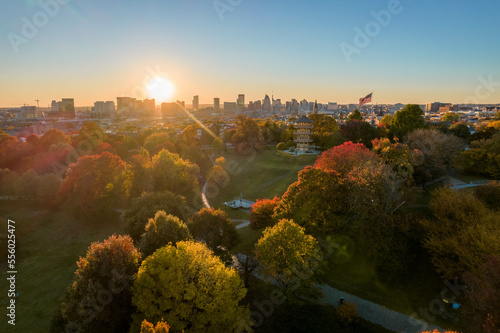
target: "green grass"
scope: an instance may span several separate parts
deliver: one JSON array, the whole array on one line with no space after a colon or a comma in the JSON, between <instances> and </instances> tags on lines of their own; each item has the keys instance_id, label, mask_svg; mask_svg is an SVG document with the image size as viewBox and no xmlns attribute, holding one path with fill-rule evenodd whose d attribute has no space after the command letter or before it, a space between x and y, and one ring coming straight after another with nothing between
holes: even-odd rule
<instances>
[{"instance_id":1,"label":"green grass","mask_svg":"<svg viewBox=\"0 0 500 333\"><path fill-rule=\"evenodd\" d=\"M0 216L6 219L13 219L16 223L16 240L17 244L16 259L17 278L16 283L16 289L19 294L16 304L16 321L15 332L48 332L51 320L55 311L58 307L60 298L73 280L76 262L80 256L85 256L87 249L91 242L104 239L122 229L118 224L100 227L84 227L63 213L40 212L36 214L39 210L31 208L26 204L14 204L2 202L0 206ZM2 303L7 300L6 292L7 288L5 272L0 280L0 289L2 293L0 299ZM6 272L4 263L1 271Z\"/></svg>"},{"instance_id":2,"label":"green grass","mask_svg":"<svg viewBox=\"0 0 500 333\"><path fill-rule=\"evenodd\" d=\"M241 238L241 242L230 250L233 253L243 253L249 255L253 254L254 246L262 235L262 230L253 230L248 226L237 230Z\"/></svg>"},{"instance_id":3,"label":"green grass","mask_svg":"<svg viewBox=\"0 0 500 333\"><path fill-rule=\"evenodd\" d=\"M219 208L224 209L222 203L240 197L241 192L244 199L255 201L262 198L272 198L275 196L280 196L287 190L288 186L298 179L298 172L306 166L314 163L317 157L315 156L291 156L287 159L282 158L275 155L275 151L266 151L247 156L241 156L233 152L229 152L224 155L226 159L231 178L230 183L227 187L221 189L217 196L213 196L208 198L211 205L215 208ZM229 213L229 207L225 211Z\"/></svg>"}]
</instances>

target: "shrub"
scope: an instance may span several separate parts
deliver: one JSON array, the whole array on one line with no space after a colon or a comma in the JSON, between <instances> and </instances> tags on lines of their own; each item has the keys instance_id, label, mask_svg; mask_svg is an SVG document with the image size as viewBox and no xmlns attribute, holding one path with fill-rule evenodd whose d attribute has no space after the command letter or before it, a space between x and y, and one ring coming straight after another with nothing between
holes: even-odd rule
<instances>
[{"instance_id":1,"label":"shrub","mask_svg":"<svg viewBox=\"0 0 500 333\"><path fill-rule=\"evenodd\" d=\"M352 302L345 302L345 303L341 305L336 308L338 318L341 323L346 326L349 326L353 324L358 321L359 317L359 314L356 308L356 305Z\"/></svg>"}]
</instances>

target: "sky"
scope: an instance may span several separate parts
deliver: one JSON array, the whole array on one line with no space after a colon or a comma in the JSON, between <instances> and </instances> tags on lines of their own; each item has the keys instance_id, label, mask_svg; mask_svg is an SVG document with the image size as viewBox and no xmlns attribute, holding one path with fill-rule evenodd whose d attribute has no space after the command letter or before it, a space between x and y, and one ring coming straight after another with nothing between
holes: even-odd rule
<instances>
[{"instance_id":1,"label":"sky","mask_svg":"<svg viewBox=\"0 0 500 333\"><path fill-rule=\"evenodd\" d=\"M76 106L90 106L96 101L116 100L116 96L128 96L142 99L156 96L166 100L183 100L190 105L193 95L199 95L201 104L211 104L214 97L233 102L241 92L246 95L246 102L261 99L268 94L285 101L292 99L323 102L353 103L373 91L373 103L427 103L436 101L456 103L500 103L500 2L488 0L399 0L140 0L5 0L0 3L0 107L17 107L26 104L47 106L51 101L74 97ZM172 89L159 83L170 82Z\"/></svg>"}]
</instances>

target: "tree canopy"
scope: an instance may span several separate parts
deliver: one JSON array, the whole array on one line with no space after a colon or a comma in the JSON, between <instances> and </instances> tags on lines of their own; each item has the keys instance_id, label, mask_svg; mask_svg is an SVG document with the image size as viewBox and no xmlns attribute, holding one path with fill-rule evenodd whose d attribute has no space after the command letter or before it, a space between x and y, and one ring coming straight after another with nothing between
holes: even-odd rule
<instances>
[{"instance_id":1,"label":"tree canopy","mask_svg":"<svg viewBox=\"0 0 500 333\"><path fill-rule=\"evenodd\" d=\"M145 259L139 269L133 288L133 304L139 309L134 321L138 327L144 319L154 323L165 319L175 333L184 329L185 333L193 332L232 332L248 321L249 311L238 304L247 293L242 281L235 269L225 267L224 263L218 258L202 243L184 242L177 242L177 246L169 245L160 249L152 256Z\"/></svg>"},{"instance_id":2,"label":"tree canopy","mask_svg":"<svg viewBox=\"0 0 500 333\"><path fill-rule=\"evenodd\" d=\"M420 106L415 104L408 104L401 110L396 112L392 120L391 127L392 134L401 140L409 133L417 129L425 128L426 127L423 115L424 113Z\"/></svg>"}]
</instances>

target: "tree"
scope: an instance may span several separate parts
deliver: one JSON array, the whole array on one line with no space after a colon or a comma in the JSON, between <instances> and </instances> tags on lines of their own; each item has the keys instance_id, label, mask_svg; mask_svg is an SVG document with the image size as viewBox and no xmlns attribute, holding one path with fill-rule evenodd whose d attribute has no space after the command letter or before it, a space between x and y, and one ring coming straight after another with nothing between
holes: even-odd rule
<instances>
[{"instance_id":1,"label":"tree","mask_svg":"<svg viewBox=\"0 0 500 333\"><path fill-rule=\"evenodd\" d=\"M239 236L234 224L224 211L211 209L203 208L199 212L195 213L190 219L188 226L192 234L194 239L202 241L216 254L225 258L229 255L227 250L236 245L239 241Z\"/></svg>"},{"instance_id":2,"label":"tree","mask_svg":"<svg viewBox=\"0 0 500 333\"><path fill-rule=\"evenodd\" d=\"M362 143L367 147L371 148L371 144L372 140L376 138L377 134L377 129L369 124L368 122L355 119L353 119L340 127L340 132L345 139L352 142L358 143Z\"/></svg>"},{"instance_id":3,"label":"tree","mask_svg":"<svg viewBox=\"0 0 500 333\"><path fill-rule=\"evenodd\" d=\"M169 132L158 132L150 134L148 137L146 137L143 147L148 150L151 154L158 153L154 151L157 146L161 145L165 145L169 143L175 143L175 141L173 133Z\"/></svg>"},{"instance_id":4,"label":"tree","mask_svg":"<svg viewBox=\"0 0 500 333\"><path fill-rule=\"evenodd\" d=\"M426 127L423 115L425 115L419 105L413 104L408 104L401 110L396 112L392 120L391 127L392 134L401 140L409 133L417 129L421 129Z\"/></svg>"},{"instance_id":5,"label":"tree","mask_svg":"<svg viewBox=\"0 0 500 333\"><path fill-rule=\"evenodd\" d=\"M478 186L474 188L474 193L476 197L482 202L487 205L487 207L493 210L500 211L500 182L493 182L493 181L483 186Z\"/></svg>"},{"instance_id":6,"label":"tree","mask_svg":"<svg viewBox=\"0 0 500 333\"><path fill-rule=\"evenodd\" d=\"M0 130L0 168L7 168L12 169L15 164L17 158L15 151L18 144L17 138L6 133Z\"/></svg>"},{"instance_id":7,"label":"tree","mask_svg":"<svg viewBox=\"0 0 500 333\"><path fill-rule=\"evenodd\" d=\"M48 150L51 146L59 143L68 144L71 142L71 139L67 136L61 131L57 129L50 129L41 137L39 143L42 148L46 150Z\"/></svg>"},{"instance_id":8,"label":"tree","mask_svg":"<svg viewBox=\"0 0 500 333\"><path fill-rule=\"evenodd\" d=\"M141 329L140 333L169 333L170 327L163 321L157 322L156 326L154 326L146 320L144 320L141 325Z\"/></svg>"},{"instance_id":9,"label":"tree","mask_svg":"<svg viewBox=\"0 0 500 333\"><path fill-rule=\"evenodd\" d=\"M272 198L274 199L257 199L256 203L252 207L250 214L249 221L250 219L250 225L252 229L260 229L272 226L275 222L273 218L274 209L278 204L281 198L277 197Z\"/></svg>"},{"instance_id":10,"label":"tree","mask_svg":"<svg viewBox=\"0 0 500 333\"><path fill-rule=\"evenodd\" d=\"M326 171L333 171L343 176L355 167L370 164L375 164L379 162L379 158L373 153L368 150L363 144L347 142L346 143L324 152L320 155L314 165L314 168L320 169Z\"/></svg>"},{"instance_id":11,"label":"tree","mask_svg":"<svg viewBox=\"0 0 500 333\"><path fill-rule=\"evenodd\" d=\"M463 275L467 286L465 295L466 301L465 307L468 314L466 324L470 332L476 332L480 327L482 332L491 333L498 333L500 330L500 309L499 305L500 295L500 256L487 256L486 261L477 273L467 273Z\"/></svg>"},{"instance_id":12,"label":"tree","mask_svg":"<svg viewBox=\"0 0 500 333\"><path fill-rule=\"evenodd\" d=\"M404 142L409 148L420 152L420 158L414 160L415 178L420 180L425 183L425 181L441 175L447 174L454 165L459 153L464 145L463 141L457 137L452 135L447 135L433 129L418 129L409 133Z\"/></svg>"},{"instance_id":13,"label":"tree","mask_svg":"<svg viewBox=\"0 0 500 333\"><path fill-rule=\"evenodd\" d=\"M145 231L141 238L139 247L144 258L154 253L158 249L170 243L174 245L178 242L191 239L191 235L186 224L177 217L172 215L168 215L163 211L158 211L153 218L149 220L145 228Z\"/></svg>"},{"instance_id":14,"label":"tree","mask_svg":"<svg viewBox=\"0 0 500 333\"><path fill-rule=\"evenodd\" d=\"M318 243L314 237L305 234L304 228L296 224L291 220L283 219L274 226L266 229L256 245L255 250L257 258L262 266L262 272L266 277L274 278L286 297L288 301L293 301L296 296L307 291L311 291L315 282L315 273L318 269L321 258L321 253Z\"/></svg>"},{"instance_id":15,"label":"tree","mask_svg":"<svg viewBox=\"0 0 500 333\"><path fill-rule=\"evenodd\" d=\"M500 131L499 133L494 134L491 139L471 142L471 148L461 153L458 163L459 167L468 172L478 174L482 174L495 179L500 179Z\"/></svg>"},{"instance_id":16,"label":"tree","mask_svg":"<svg viewBox=\"0 0 500 333\"><path fill-rule=\"evenodd\" d=\"M85 257L81 257L77 263L78 267L75 273L75 279L64 296L62 303L62 317L67 322L65 331L92 332L124 332L128 331L130 317L132 313L132 305L131 282L139 267L140 254L133 245L132 240L127 236L119 236L113 235L104 241L92 243Z\"/></svg>"},{"instance_id":17,"label":"tree","mask_svg":"<svg viewBox=\"0 0 500 333\"><path fill-rule=\"evenodd\" d=\"M355 109L348 117L346 122L350 122L352 120L356 120L363 121L363 118L359 110L357 109Z\"/></svg>"},{"instance_id":18,"label":"tree","mask_svg":"<svg viewBox=\"0 0 500 333\"><path fill-rule=\"evenodd\" d=\"M130 207L126 210L124 215L125 227L124 231L131 236L136 244L139 242L142 235L145 231L145 227L149 220L149 219L154 218L157 211L163 211L167 214L172 215L181 219L186 220L189 215L191 215L192 209L187 205L184 197L170 192L166 191L164 192L144 193L139 197L132 200Z\"/></svg>"},{"instance_id":19,"label":"tree","mask_svg":"<svg viewBox=\"0 0 500 333\"><path fill-rule=\"evenodd\" d=\"M138 327L144 318L150 322L158 322L163 319L167 321L174 332L183 330L187 333L192 332L235 332L244 323L248 321L249 311L239 305L246 293L242 280L234 269L225 267L224 263L218 258L202 243L184 242L177 242L177 246L169 245L158 250L154 255L145 259L140 268L133 286L133 303L137 308L139 313L135 317L134 321Z\"/></svg>"},{"instance_id":20,"label":"tree","mask_svg":"<svg viewBox=\"0 0 500 333\"><path fill-rule=\"evenodd\" d=\"M441 121L446 122L458 122L459 120L459 114L453 113L454 112L450 112L443 114L441 118Z\"/></svg>"},{"instance_id":21,"label":"tree","mask_svg":"<svg viewBox=\"0 0 500 333\"><path fill-rule=\"evenodd\" d=\"M210 171L208 177L209 182L210 182L217 185L221 187L224 187L228 185L230 181L230 177L227 171L226 170L226 161L224 157L220 157L216 159L215 164L211 170Z\"/></svg>"},{"instance_id":22,"label":"tree","mask_svg":"<svg viewBox=\"0 0 500 333\"><path fill-rule=\"evenodd\" d=\"M262 133L261 135L260 129L256 121L248 117L249 116L240 115L236 118L236 122L237 127L236 131L232 137L231 142L237 147L237 151L241 153L241 152L245 151L244 147L255 147L259 142L263 140Z\"/></svg>"},{"instance_id":23,"label":"tree","mask_svg":"<svg viewBox=\"0 0 500 333\"><path fill-rule=\"evenodd\" d=\"M114 209L120 207L126 200L128 193L130 183L126 176L126 165L119 157L108 152L105 152L100 155L83 156L79 158L77 164L71 164L64 180L58 194L60 201L64 201L68 205L74 208L74 213L79 217L85 218L98 216L109 215L115 213Z\"/></svg>"},{"instance_id":24,"label":"tree","mask_svg":"<svg viewBox=\"0 0 500 333\"><path fill-rule=\"evenodd\" d=\"M434 216L434 220L423 220L421 223L426 233L426 237L423 243L430 253L432 262L440 274L445 278L456 278L467 272L476 273L485 262L484 255L500 255L500 230L498 226L499 214L491 211L470 192L457 191L447 188L442 188L433 192L430 204Z\"/></svg>"},{"instance_id":25,"label":"tree","mask_svg":"<svg viewBox=\"0 0 500 333\"><path fill-rule=\"evenodd\" d=\"M313 132L316 134L320 134L331 133L335 132L339 130L338 125L335 119L331 116L323 114L312 114L307 117L312 120L313 120L314 124L313 125Z\"/></svg>"},{"instance_id":26,"label":"tree","mask_svg":"<svg viewBox=\"0 0 500 333\"><path fill-rule=\"evenodd\" d=\"M151 159L151 171L153 183L153 187L155 191L169 191L183 196L189 199L193 197L199 190L198 185L198 177L200 170L197 165L183 159L177 154L173 154L166 150L162 150Z\"/></svg>"},{"instance_id":27,"label":"tree","mask_svg":"<svg viewBox=\"0 0 500 333\"><path fill-rule=\"evenodd\" d=\"M412 164L414 157L412 152L406 144L402 144L395 140L395 143L391 143L389 139L385 138L381 139L376 139L372 141L373 149L372 151L379 155L384 162L392 167L393 171L394 171L401 177L410 181L412 180L413 172L414 169Z\"/></svg>"},{"instance_id":28,"label":"tree","mask_svg":"<svg viewBox=\"0 0 500 333\"><path fill-rule=\"evenodd\" d=\"M464 140L468 140L470 136L470 132L469 128L465 123L461 122L459 123L457 123L450 126L449 132L454 135Z\"/></svg>"}]
</instances>

